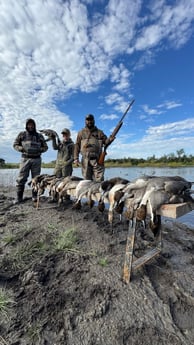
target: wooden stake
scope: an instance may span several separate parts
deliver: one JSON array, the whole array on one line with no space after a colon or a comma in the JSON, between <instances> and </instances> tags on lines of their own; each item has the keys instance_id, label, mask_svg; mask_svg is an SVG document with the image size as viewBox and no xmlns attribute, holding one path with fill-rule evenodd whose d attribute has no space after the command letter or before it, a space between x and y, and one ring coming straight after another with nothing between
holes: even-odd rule
<instances>
[{"instance_id":1,"label":"wooden stake","mask_svg":"<svg viewBox=\"0 0 194 345\"><path fill-rule=\"evenodd\" d=\"M133 218L132 223L132 225L129 221L129 225L127 239L126 248L124 265L123 272L123 281L127 284L129 284L131 276L132 266L133 257L134 251L134 247L136 231L136 218Z\"/></svg>"}]
</instances>

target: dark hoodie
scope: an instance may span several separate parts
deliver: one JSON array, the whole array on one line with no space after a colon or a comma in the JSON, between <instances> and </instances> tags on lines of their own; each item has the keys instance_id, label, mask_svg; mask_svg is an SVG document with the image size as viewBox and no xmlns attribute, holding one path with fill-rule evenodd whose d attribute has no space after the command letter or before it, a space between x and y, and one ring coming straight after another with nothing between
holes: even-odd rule
<instances>
[{"instance_id":1,"label":"dark hoodie","mask_svg":"<svg viewBox=\"0 0 194 345\"><path fill-rule=\"evenodd\" d=\"M14 149L22 153L22 157L27 158L39 158L41 155L41 153L45 152L49 149L42 134L38 133L36 130L36 124L34 120L30 118L26 120L26 131L20 132L16 138L13 145ZM29 131L28 129L28 125L31 121L34 125L34 129L33 131Z\"/></svg>"},{"instance_id":2,"label":"dark hoodie","mask_svg":"<svg viewBox=\"0 0 194 345\"><path fill-rule=\"evenodd\" d=\"M26 120L26 128L25 126L26 130L26 131L30 132L28 130L28 125L29 123L33 123L34 125L34 129L33 133L36 133L36 124L34 120L30 118ZM32 133L31 131L30 133Z\"/></svg>"}]
</instances>

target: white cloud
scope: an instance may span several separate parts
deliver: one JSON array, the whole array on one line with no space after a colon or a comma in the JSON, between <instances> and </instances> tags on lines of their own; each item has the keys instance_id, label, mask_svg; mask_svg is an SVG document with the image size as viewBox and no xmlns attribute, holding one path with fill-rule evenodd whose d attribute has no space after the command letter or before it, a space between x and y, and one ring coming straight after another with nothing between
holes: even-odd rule
<instances>
[{"instance_id":1,"label":"white cloud","mask_svg":"<svg viewBox=\"0 0 194 345\"><path fill-rule=\"evenodd\" d=\"M119 67L113 66L112 73L110 76L111 81L112 81L116 84L113 86L113 90L115 90L119 92L129 92L130 88L130 81L129 83L130 77L130 73L126 67L122 64L120 64Z\"/></svg>"},{"instance_id":2,"label":"white cloud","mask_svg":"<svg viewBox=\"0 0 194 345\"><path fill-rule=\"evenodd\" d=\"M157 110L159 109L153 108L148 108L150 107L146 104L141 106L143 107L142 108L145 113L149 115L158 115L162 113L164 112L162 111Z\"/></svg>"},{"instance_id":3,"label":"white cloud","mask_svg":"<svg viewBox=\"0 0 194 345\"><path fill-rule=\"evenodd\" d=\"M159 115L165 113L166 111L167 110L175 108L182 106L182 103L174 101L164 101L164 102L160 104L155 106L155 108L151 108L146 104L142 105L141 108L143 109L144 113L145 114L141 114L141 119L147 119L146 114L150 116L153 115Z\"/></svg>"},{"instance_id":4,"label":"white cloud","mask_svg":"<svg viewBox=\"0 0 194 345\"><path fill-rule=\"evenodd\" d=\"M144 51L144 53L136 64L136 69L141 69L146 65L144 64L153 63L156 51L167 48L167 45L170 45L177 49L184 45L188 41L192 34L192 26L194 18L194 1L181 0L174 4L173 5L167 4L167 2L163 0L159 1L151 1L148 5L150 12L143 20L140 16L139 21L140 28L139 33L135 38L135 42L134 47L137 51Z\"/></svg>"},{"instance_id":5,"label":"white cloud","mask_svg":"<svg viewBox=\"0 0 194 345\"><path fill-rule=\"evenodd\" d=\"M123 97L117 93L115 92L116 93L109 94L105 99L105 100L108 105L112 105L116 103L119 103L123 101Z\"/></svg>"},{"instance_id":6,"label":"white cloud","mask_svg":"<svg viewBox=\"0 0 194 345\"><path fill-rule=\"evenodd\" d=\"M108 154L107 158L127 157L138 158L146 158L155 155L156 157L160 157L163 155L167 155L171 153L176 153L176 151L183 148L186 154L193 154L194 136L194 119L186 119L188 120L171 123L165 125L157 126L152 126L148 128L144 137L136 139L135 135L132 141L133 136L129 135L128 137L124 136L118 136L111 146L109 147Z\"/></svg>"},{"instance_id":7,"label":"white cloud","mask_svg":"<svg viewBox=\"0 0 194 345\"><path fill-rule=\"evenodd\" d=\"M183 121L175 122L170 123L159 126L155 126L151 127L146 131L147 135L154 137L158 137L163 138L177 136L181 136L181 140L182 140L182 136L189 135L190 133L193 134L194 130L194 118L190 118Z\"/></svg>"},{"instance_id":8,"label":"white cloud","mask_svg":"<svg viewBox=\"0 0 194 345\"><path fill-rule=\"evenodd\" d=\"M108 56L114 56L121 53L125 52L129 48L132 41L135 33L136 21L141 5L141 0L131 1L133 2L128 1L110 0L106 8L106 12L101 18L100 16L98 22L93 29L92 33L94 39Z\"/></svg>"},{"instance_id":9,"label":"white cloud","mask_svg":"<svg viewBox=\"0 0 194 345\"><path fill-rule=\"evenodd\" d=\"M115 112L123 113L132 97L131 84L134 72L130 67L129 56L138 50L142 67L153 59L153 48L162 49L164 41L169 42L177 48L184 44L190 37L194 12L194 0L180 0L173 5L166 5L167 1L149 1L147 5L152 4L147 16L143 19L141 10L145 4L142 0L126 1L113 0L107 1L68 0L64 1L48 0L29 0L1 0L0 24L0 122L1 133L0 137L1 153L8 161L12 160L15 154L11 149L13 141L17 133L24 128L26 118L33 117L37 122L39 128L52 128L59 132L64 127L70 127L74 139L76 134L75 123L68 115L57 108L57 101L62 100L67 100L76 93L91 93L98 90L103 82L108 82L111 86L109 94L102 90L105 103L111 107L111 114ZM168 101L165 109L170 109L182 104L178 102ZM152 109L147 105L144 112L160 114L158 108ZM95 12L91 11L93 2L95 6Z\"/></svg>"},{"instance_id":10,"label":"white cloud","mask_svg":"<svg viewBox=\"0 0 194 345\"><path fill-rule=\"evenodd\" d=\"M106 115L108 114L102 114L101 116L100 114L100 119L103 120L108 120L106 119L111 120L118 119L118 116L114 114Z\"/></svg>"},{"instance_id":11,"label":"white cloud","mask_svg":"<svg viewBox=\"0 0 194 345\"><path fill-rule=\"evenodd\" d=\"M167 101L164 103L164 107L166 107L166 109L171 109L176 108L182 106L182 103L173 101Z\"/></svg>"}]
</instances>

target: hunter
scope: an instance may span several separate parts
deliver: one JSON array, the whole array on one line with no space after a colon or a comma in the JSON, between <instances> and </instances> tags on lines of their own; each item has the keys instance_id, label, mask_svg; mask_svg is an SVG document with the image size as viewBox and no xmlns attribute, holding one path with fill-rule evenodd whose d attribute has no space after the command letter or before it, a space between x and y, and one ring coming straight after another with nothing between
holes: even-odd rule
<instances>
[{"instance_id":1,"label":"hunter","mask_svg":"<svg viewBox=\"0 0 194 345\"><path fill-rule=\"evenodd\" d=\"M115 138L111 136L108 139L102 130L98 129L95 125L95 120L93 114L88 114L85 118L85 128L84 128L78 132L74 152L74 162L78 167L79 163L79 154L81 153L82 156L81 161L82 175L84 179L93 180L97 182L100 182L104 180L104 173L105 169L104 164L99 164L98 161L104 145L105 145L113 141Z\"/></svg>"},{"instance_id":2,"label":"hunter","mask_svg":"<svg viewBox=\"0 0 194 345\"><path fill-rule=\"evenodd\" d=\"M26 120L26 130L19 133L14 142L12 147L17 151L22 153L21 157L19 174L16 180L16 186L17 190L16 203L21 203L23 200L23 195L26 183L31 171L31 177L33 178L40 174L41 170L41 154L47 151L48 147L46 142L42 134L37 132L36 128L36 124L34 120L30 118ZM37 200L37 192L32 190L32 199L35 203Z\"/></svg>"},{"instance_id":3,"label":"hunter","mask_svg":"<svg viewBox=\"0 0 194 345\"><path fill-rule=\"evenodd\" d=\"M63 137L63 140L57 143L56 141L56 137L53 137L52 140L53 150L58 150L57 157L54 174L55 174L57 178L71 176L73 171L73 159L74 161L73 155L74 147L74 143L71 138L71 134L69 129L65 128L64 128L61 133Z\"/></svg>"}]
</instances>

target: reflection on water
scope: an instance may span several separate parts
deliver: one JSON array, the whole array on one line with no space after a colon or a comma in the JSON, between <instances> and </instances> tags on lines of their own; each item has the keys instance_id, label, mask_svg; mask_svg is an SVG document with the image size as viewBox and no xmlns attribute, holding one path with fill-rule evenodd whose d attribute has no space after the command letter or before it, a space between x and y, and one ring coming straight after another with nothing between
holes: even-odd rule
<instances>
[{"instance_id":1,"label":"reflection on water","mask_svg":"<svg viewBox=\"0 0 194 345\"><path fill-rule=\"evenodd\" d=\"M140 175L161 176L180 176L191 182L194 181L194 167L189 167L185 168L179 167L181 168L159 168L147 167L143 168L137 167L134 167L130 168L107 168L105 172L105 178L110 178L116 176L118 176L126 178L130 180L142 176Z\"/></svg>"},{"instance_id":2,"label":"reflection on water","mask_svg":"<svg viewBox=\"0 0 194 345\"><path fill-rule=\"evenodd\" d=\"M156 168L150 167L142 168L138 167L126 168L121 168L107 168L105 171L105 180L110 178L119 176L125 178L129 180L140 177L141 175L172 176L180 176L184 178L189 181L194 182L194 167L190 167L168 168ZM19 170L20 169L0 169L0 185L9 186L14 186ZM179 218L179 221L194 228L194 211L193 211L184 216ZM53 174L53 169L47 168L42 168L41 173L49 174ZM81 168L74 168L73 175L81 177ZM30 176L29 179L30 181Z\"/></svg>"},{"instance_id":3,"label":"reflection on water","mask_svg":"<svg viewBox=\"0 0 194 345\"><path fill-rule=\"evenodd\" d=\"M135 167L127 168L116 168L107 168L105 171L105 180L110 178L119 176L131 180L140 177L141 175L172 176L180 176L191 182L194 181L194 167L178 168L154 168L150 167L144 168ZM11 185L15 185L15 181L18 175L19 169L0 169L0 184L7 185L5 186ZM42 168L41 173L48 174L53 174L54 169L48 168ZM74 168L73 175L81 177L81 168Z\"/></svg>"}]
</instances>

